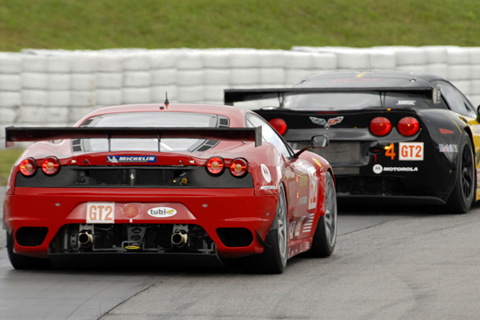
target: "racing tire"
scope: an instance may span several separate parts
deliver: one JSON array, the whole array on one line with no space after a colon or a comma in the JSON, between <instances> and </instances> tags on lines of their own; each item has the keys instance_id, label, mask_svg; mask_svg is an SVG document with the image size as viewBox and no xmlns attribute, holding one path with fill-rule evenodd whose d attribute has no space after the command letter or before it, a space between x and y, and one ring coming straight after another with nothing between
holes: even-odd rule
<instances>
[{"instance_id":1,"label":"racing tire","mask_svg":"<svg viewBox=\"0 0 480 320\"><path fill-rule=\"evenodd\" d=\"M330 256L333 252L336 244L337 228L337 217L338 213L337 204L335 184L332 176L329 171L327 173L325 183L325 214L319 218L313 239L311 249L307 252L310 257L325 257Z\"/></svg>"},{"instance_id":2,"label":"racing tire","mask_svg":"<svg viewBox=\"0 0 480 320\"><path fill-rule=\"evenodd\" d=\"M15 269L20 270L31 270L44 269L48 269L52 268L52 264L50 260L31 257L15 254L13 250L14 245L13 230L11 234L7 234L6 238L8 256L11 264Z\"/></svg>"},{"instance_id":3,"label":"racing tire","mask_svg":"<svg viewBox=\"0 0 480 320\"><path fill-rule=\"evenodd\" d=\"M453 213L464 213L468 212L474 200L476 187L476 177L474 157L472 143L467 133L464 132L459 146L459 151L457 159L456 182L447 202L447 209Z\"/></svg>"},{"instance_id":4,"label":"racing tire","mask_svg":"<svg viewBox=\"0 0 480 320\"><path fill-rule=\"evenodd\" d=\"M274 221L272 227L265 240L265 244L266 244L264 252L258 257L256 262L257 272L268 274L279 274L283 272L286 266L288 257L288 237L287 214L287 205L285 193L283 186L281 186Z\"/></svg>"}]
</instances>

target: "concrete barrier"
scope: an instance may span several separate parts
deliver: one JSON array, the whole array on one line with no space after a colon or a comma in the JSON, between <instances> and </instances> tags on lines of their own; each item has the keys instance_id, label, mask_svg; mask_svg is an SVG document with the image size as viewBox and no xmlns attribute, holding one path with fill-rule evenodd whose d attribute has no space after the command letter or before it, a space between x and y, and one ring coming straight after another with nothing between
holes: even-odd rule
<instances>
[{"instance_id":1,"label":"concrete barrier","mask_svg":"<svg viewBox=\"0 0 480 320\"><path fill-rule=\"evenodd\" d=\"M480 104L480 48L464 48L451 46L401 47L387 47L357 48L333 47L295 47L289 50L219 49L168 49L162 50L122 49L91 51L43 50L26 49L18 53L0 53L0 138L4 139L4 128L9 125L24 126L70 126L83 115L101 106L136 103L163 103L167 92L170 102L223 104L223 90L227 88L260 87L281 87L290 86L306 75L349 69L365 70L374 69L393 69L437 74L450 80L471 99L475 105Z\"/></svg>"}]
</instances>

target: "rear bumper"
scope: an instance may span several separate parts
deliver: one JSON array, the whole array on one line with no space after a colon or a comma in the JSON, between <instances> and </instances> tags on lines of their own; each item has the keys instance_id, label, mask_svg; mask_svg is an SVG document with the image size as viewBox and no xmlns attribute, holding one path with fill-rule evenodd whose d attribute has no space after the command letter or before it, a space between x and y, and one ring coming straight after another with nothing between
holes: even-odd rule
<instances>
[{"instance_id":1,"label":"rear bumper","mask_svg":"<svg viewBox=\"0 0 480 320\"><path fill-rule=\"evenodd\" d=\"M115 208L114 224L131 225L158 225L167 224L180 225L184 224L201 226L215 244L218 256L222 258L240 257L263 252L262 240L271 228L275 213L278 195L255 196L253 189L185 189L180 191L169 189L134 189L92 188L24 188L16 187L14 195L5 195L4 220L7 232L16 232L23 227L46 228L48 231L39 245L20 245L15 237L14 253L44 258L48 257L50 244L60 229L66 225L75 225L96 224L87 221L87 204L102 202L113 203ZM220 228L241 228L248 229L252 235L252 242L247 246L225 246L216 230ZM153 208L173 208L176 212L174 216L160 217L149 215L147 211ZM129 213L128 206L137 208L137 215L133 216ZM188 255L187 251L178 254ZM128 255L140 254L127 252ZM258 240L256 232L262 239Z\"/></svg>"}]
</instances>

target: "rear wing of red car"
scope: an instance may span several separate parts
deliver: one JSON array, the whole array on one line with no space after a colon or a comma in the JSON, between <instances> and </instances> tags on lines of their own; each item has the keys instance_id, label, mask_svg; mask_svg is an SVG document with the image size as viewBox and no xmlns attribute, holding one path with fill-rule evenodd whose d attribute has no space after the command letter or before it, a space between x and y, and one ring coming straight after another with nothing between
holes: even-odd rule
<instances>
[{"instance_id":1,"label":"rear wing of red car","mask_svg":"<svg viewBox=\"0 0 480 320\"><path fill-rule=\"evenodd\" d=\"M249 101L278 98L281 102L286 94L299 94L318 93L367 92L389 91L392 92L424 92L428 94L430 93L432 98L432 104L437 104L441 103L441 90L440 86L435 86L431 87L353 87L313 88L275 88L253 89L224 89L224 104L233 106L234 102Z\"/></svg>"},{"instance_id":2,"label":"rear wing of red car","mask_svg":"<svg viewBox=\"0 0 480 320\"><path fill-rule=\"evenodd\" d=\"M194 138L218 140L229 141L255 141L256 148L262 144L262 131L261 127L251 128L205 128L201 127L183 128L170 128L148 127L135 128L129 127L56 127L48 128L44 127L40 128L24 127L5 127L6 147L12 146L14 142L27 141L44 141L85 138L103 138L107 139L118 138L154 138L158 139L167 138Z\"/></svg>"}]
</instances>

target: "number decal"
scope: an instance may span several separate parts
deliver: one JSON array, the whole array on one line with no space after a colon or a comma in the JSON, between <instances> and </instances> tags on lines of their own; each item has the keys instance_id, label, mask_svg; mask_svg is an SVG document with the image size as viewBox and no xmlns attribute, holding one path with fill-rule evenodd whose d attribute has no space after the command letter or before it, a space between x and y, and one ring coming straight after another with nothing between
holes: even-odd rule
<instances>
[{"instance_id":1,"label":"number decal","mask_svg":"<svg viewBox=\"0 0 480 320\"><path fill-rule=\"evenodd\" d=\"M385 156L386 154L386 156L391 158L391 160L394 160L396 155L396 154L394 150L394 143L391 143L386 149Z\"/></svg>"},{"instance_id":2,"label":"number decal","mask_svg":"<svg viewBox=\"0 0 480 320\"><path fill-rule=\"evenodd\" d=\"M115 223L115 203L111 202L87 202L86 221L88 223Z\"/></svg>"}]
</instances>

